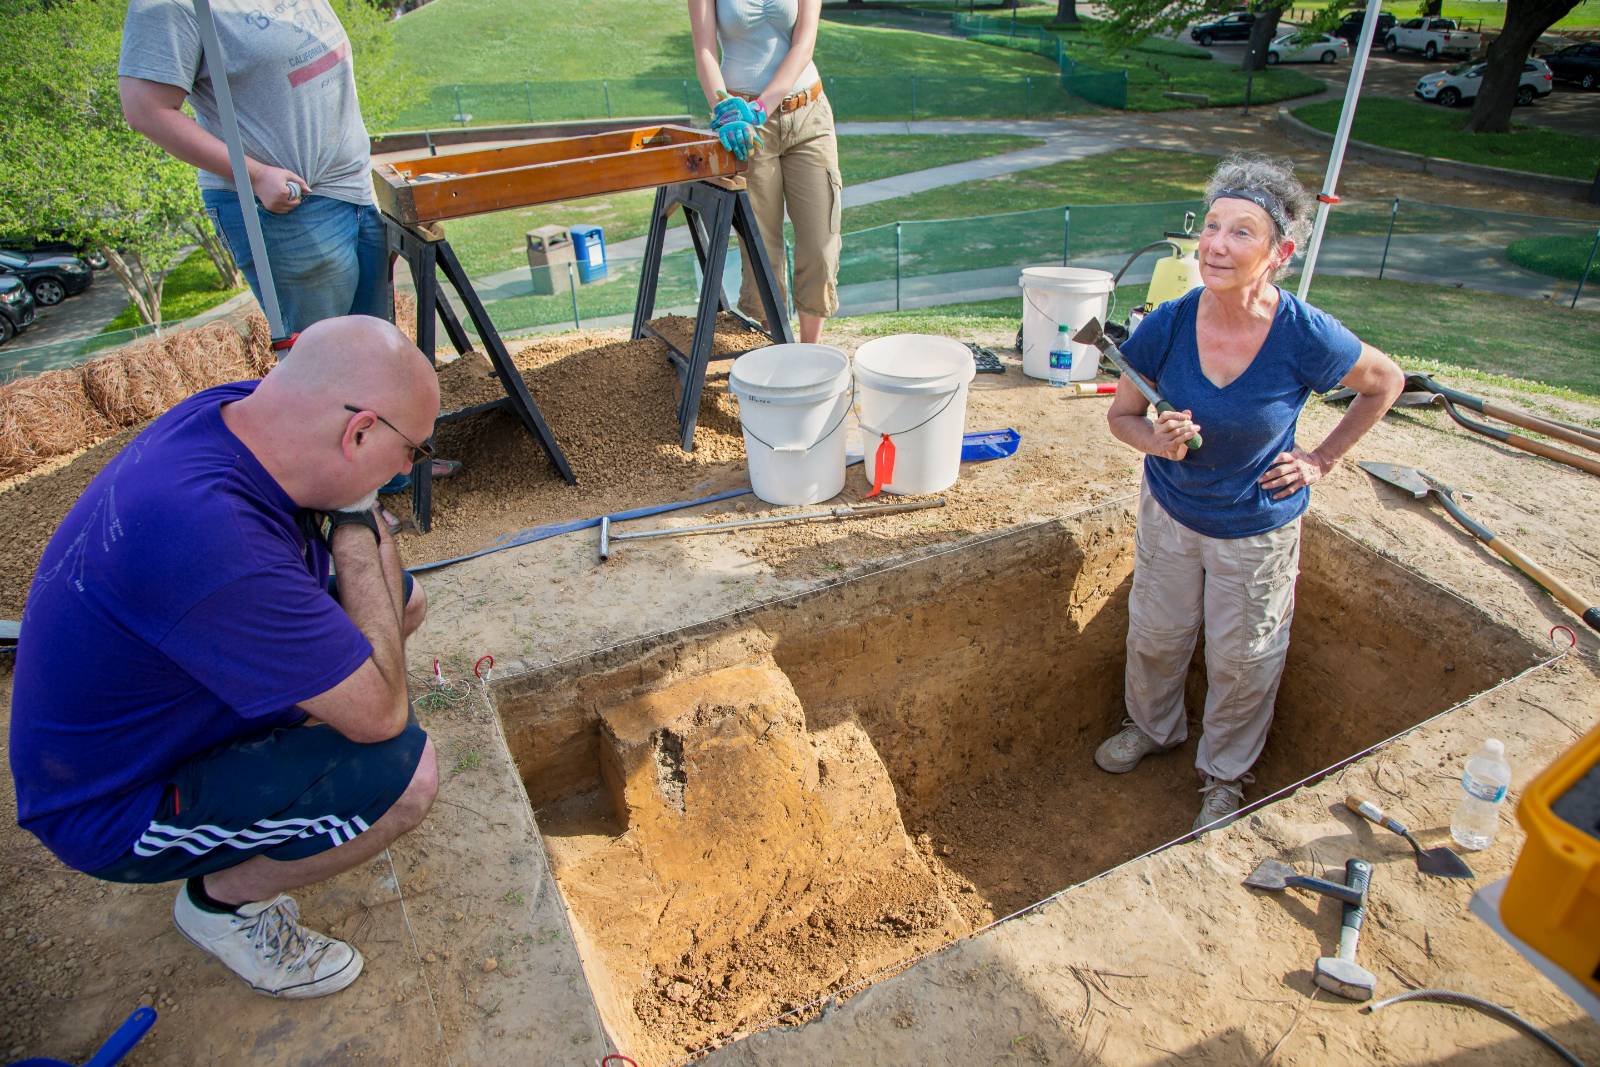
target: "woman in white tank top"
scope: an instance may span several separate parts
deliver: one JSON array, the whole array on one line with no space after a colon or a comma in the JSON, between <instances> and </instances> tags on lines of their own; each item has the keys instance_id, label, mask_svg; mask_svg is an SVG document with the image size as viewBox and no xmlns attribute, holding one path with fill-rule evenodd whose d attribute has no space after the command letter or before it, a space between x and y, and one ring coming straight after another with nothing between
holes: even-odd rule
<instances>
[{"instance_id":1,"label":"woman in white tank top","mask_svg":"<svg viewBox=\"0 0 1600 1067\"><path fill-rule=\"evenodd\" d=\"M833 115L812 57L820 18L821 0L688 0L697 74L722 142L748 161L747 189L767 254L782 291L785 287L783 225L786 212L794 228L794 302L800 318L800 341L815 342L826 318L836 313L840 213L842 197ZM739 307L749 317L763 319L762 307L746 255Z\"/></svg>"}]
</instances>

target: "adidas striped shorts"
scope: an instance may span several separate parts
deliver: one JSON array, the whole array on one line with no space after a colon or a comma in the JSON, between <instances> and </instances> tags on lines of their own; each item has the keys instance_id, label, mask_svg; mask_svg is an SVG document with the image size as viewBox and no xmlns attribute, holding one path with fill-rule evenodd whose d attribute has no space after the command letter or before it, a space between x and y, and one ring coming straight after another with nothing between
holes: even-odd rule
<instances>
[{"instance_id":1,"label":"adidas striped shorts","mask_svg":"<svg viewBox=\"0 0 1600 1067\"><path fill-rule=\"evenodd\" d=\"M126 854L90 875L109 881L147 883L174 881L216 872L262 854L279 862L303 859L347 843L366 831L399 799L415 774L427 736L413 716L402 733L387 741L372 744L354 743L327 725L284 727L230 742L199 757L174 772L148 825Z\"/></svg>"}]
</instances>

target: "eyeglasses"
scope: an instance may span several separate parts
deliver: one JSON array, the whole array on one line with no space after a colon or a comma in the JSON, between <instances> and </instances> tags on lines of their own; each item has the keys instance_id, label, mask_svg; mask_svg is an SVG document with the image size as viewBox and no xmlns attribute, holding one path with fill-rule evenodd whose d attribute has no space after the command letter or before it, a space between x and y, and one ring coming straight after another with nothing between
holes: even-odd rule
<instances>
[{"instance_id":1,"label":"eyeglasses","mask_svg":"<svg viewBox=\"0 0 1600 1067\"><path fill-rule=\"evenodd\" d=\"M430 460L435 456L432 447L426 444L419 444L413 441L396 427L390 421L380 414L372 412L375 418L394 432L411 447L411 461L414 466L424 460ZM344 409L353 414L361 414L366 410L346 403Z\"/></svg>"}]
</instances>

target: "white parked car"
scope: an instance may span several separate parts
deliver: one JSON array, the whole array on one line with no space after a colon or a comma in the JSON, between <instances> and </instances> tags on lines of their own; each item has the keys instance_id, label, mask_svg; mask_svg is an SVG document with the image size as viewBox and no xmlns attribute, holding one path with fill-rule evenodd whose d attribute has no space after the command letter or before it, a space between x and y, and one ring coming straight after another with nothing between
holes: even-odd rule
<instances>
[{"instance_id":1,"label":"white parked car","mask_svg":"<svg viewBox=\"0 0 1600 1067\"><path fill-rule=\"evenodd\" d=\"M1415 95L1425 100L1436 102L1449 108L1476 98L1486 65L1483 61L1465 64L1423 76L1415 87ZM1549 67L1542 59L1530 58L1524 62L1515 100L1517 105L1529 105L1535 98L1549 95L1553 90L1553 76Z\"/></svg>"},{"instance_id":2,"label":"white parked car","mask_svg":"<svg viewBox=\"0 0 1600 1067\"><path fill-rule=\"evenodd\" d=\"M1342 38L1331 35L1321 35L1302 42L1297 32L1280 35L1269 43L1266 59L1267 64L1298 62L1316 62L1331 64L1341 59L1348 59L1350 44Z\"/></svg>"}]
</instances>

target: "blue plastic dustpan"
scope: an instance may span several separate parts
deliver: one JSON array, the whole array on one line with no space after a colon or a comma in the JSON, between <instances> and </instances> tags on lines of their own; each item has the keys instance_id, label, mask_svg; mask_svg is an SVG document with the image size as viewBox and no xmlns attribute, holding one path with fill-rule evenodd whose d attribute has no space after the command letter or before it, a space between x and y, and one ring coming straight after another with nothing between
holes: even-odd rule
<instances>
[{"instance_id":1,"label":"blue plastic dustpan","mask_svg":"<svg viewBox=\"0 0 1600 1067\"><path fill-rule=\"evenodd\" d=\"M82 1067L109 1067L120 1062L131 1049L138 1044L156 1021L157 1013L152 1007L139 1007ZM10 1067L75 1067L67 1062L51 1058L31 1058L13 1063Z\"/></svg>"},{"instance_id":2,"label":"blue plastic dustpan","mask_svg":"<svg viewBox=\"0 0 1600 1067\"><path fill-rule=\"evenodd\" d=\"M1003 430L975 432L964 434L961 458L962 463L980 462L1011 457L1018 450L1021 436L1013 429L1008 428Z\"/></svg>"}]
</instances>

